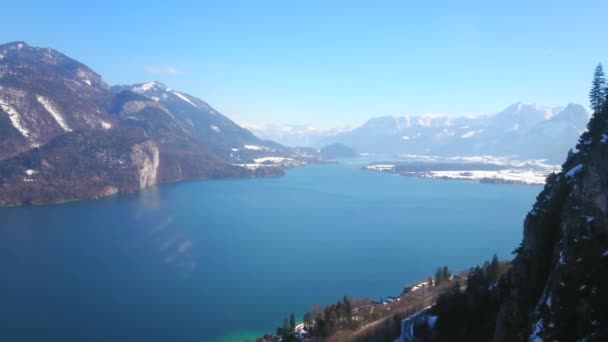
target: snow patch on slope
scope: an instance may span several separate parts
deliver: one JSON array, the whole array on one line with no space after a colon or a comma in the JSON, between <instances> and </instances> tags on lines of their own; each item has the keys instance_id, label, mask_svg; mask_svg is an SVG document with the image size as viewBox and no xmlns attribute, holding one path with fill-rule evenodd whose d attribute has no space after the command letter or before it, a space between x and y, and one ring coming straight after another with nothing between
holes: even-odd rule
<instances>
[{"instance_id":1,"label":"snow patch on slope","mask_svg":"<svg viewBox=\"0 0 608 342\"><path fill-rule=\"evenodd\" d=\"M254 150L259 151L263 150L267 150L269 149L263 146L253 145L244 145L243 147L248 150Z\"/></svg>"},{"instance_id":2,"label":"snow patch on slope","mask_svg":"<svg viewBox=\"0 0 608 342\"><path fill-rule=\"evenodd\" d=\"M23 136L27 138L29 137L30 133L22 124L20 114L12 107L7 103L0 99L0 107L3 111L7 113L12 124Z\"/></svg>"},{"instance_id":3,"label":"snow patch on slope","mask_svg":"<svg viewBox=\"0 0 608 342\"><path fill-rule=\"evenodd\" d=\"M66 123L63 117L57 108L50 100L42 96L37 96L36 98L39 103L44 107L46 111L50 113L55 120L61 127L65 132L71 132L72 130Z\"/></svg>"},{"instance_id":4,"label":"snow patch on slope","mask_svg":"<svg viewBox=\"0 0 608 342\"><path fill-rule=\"evenodd\" d=\"M144 92L154 88L156 85L156 83L154 82L148 82L150 83L146 83L140 86L140 89Z\"/></svg>"},{"instance_id":5,"label":"snow patch on slope","mask_svg":"<svg viewBox=\"0 0 608 342\"><path fill-rule=\"evenodd\" d=\"M566 174L567 177L573 177L581 170L583 166L582 164L579 164L569 170Z\"/></svg>"},{"instance_id":6,"label":"snow patch on slope","mask_svg":"<svg viewBox=\"0 0 608 342\"><path fill-rule=\"evenodd\" d=\"M463 139L467 139L472 137L478 134L483 132L484 130L485 129L480 129L478 130L470 131L465 133L460 136Z\"/></svg>"},{"instance_id":7,"label":"snow patch on slope","mask_svg":"<svg viewBox=\"0 0 608 342\"><path fill-rule=\"evenodd\" d=\"M184 95L176 91L173 91L173 95L174 94L184 101L188 103L196 108L198 108L193 102Z\"/></svg>"}]
</instances>

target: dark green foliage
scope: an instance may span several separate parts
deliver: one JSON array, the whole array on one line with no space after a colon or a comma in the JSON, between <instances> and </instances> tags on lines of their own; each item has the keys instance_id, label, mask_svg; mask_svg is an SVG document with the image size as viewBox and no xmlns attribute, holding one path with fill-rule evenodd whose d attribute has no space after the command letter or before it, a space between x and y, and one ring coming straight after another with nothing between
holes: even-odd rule
<instances>
[{"instance_id":1,"label":"dark green foliage","mask_svg":"<svg viewBox=\"0 0 608 342\"><path fill-rule=\"evenodd\" d=\"M292 313L290 317L289 323L289 327L291 331L294 331L296 326L296 322L294 314Z\"/></svg>"},{"instance_id":2,"label":"dark green foliage","mask_svg":"<svg viewBox=\"0 0 608 342\"><path fill-rule=\"evenodd\" d=\"M351 324L352 322L352 306L351 302L347 296L343 297L342 305L342 309L343 313L342 312L342 317L344 317L347 322L347 324Z\"/></svg>"},{"instance_id":3,"label":"dark green foliage","mask_svg":"<svg viewBox=\"0 0 608 342\"><path fill-rule=\"evenodd\" d=\"M498 297L493 289L496 276L489 276L495 271L491 270L493 263L486 262L484 266L471 269L468 274L467 288L462 292L458 284L440 295L435 306L432 310L432 314L439 316L436 327L437 335L431 337L427 337L428 341L490 341L492 336L498 308ZM445 273L442 268L442 278Z\"/></svg>"},{"instance_id":4,"label":"dark green foliage","mask_svg":"<svg viewBox=\"0 0 608 342\"><path fill-rule=\"evenodd\" d=\"M494 255L492 260L487 269L486 274L488 281L492 283L497 281L499 276L500 266L499 261L496 255Z\"/></svg>"},{"instance_id":5,"label":"dark green foliage","mask_svg":"<svg viewBox=\"0 0 608 342\"><path fill-rule=\"evenodd\" d=\"M447 266L443 266L438 268L435 274L435 286L437 286L449 280L452 275Z\"/></svg>"},{"instance_id":6,"label":"dark green foliage","mask_svg":"<svg viewBox=\"0 0 608 342\"><path fill-rule=\"evenodd\" d=\"M323 312L318 312L314 318L315 324L309 332L311 336L322 337L326 337L341 329L352 330L356 329L358 327L357 323L353 319L353 307L352 300L345 295L342 300L328 306L324 308ZM306 322L306 315L305 317L305 324Z\"/></svg>"},{"instance_id":7,"label":"dark green foliage","mask_svg":"<svg viewBox=\"0 0 608 342\"><path fill-rule=\"evenodd\" d=\"M312 313L308 312L303 315L303 322L305 326L309 326L312 325L314 318Z\"/></svg>"},{"instance_id":8,"label":"dark green foliage","mask_svg":"<svg viewBox=\"0 0 608 342\"><path fill-rule=\"evenodd\" d=\"M450 280L451 276L452 275L447 266L444 266L442 269L442 276L444 280L445 281L446 281Z\"/></svg>"},{"instance_id":9,"label":"dark green foliage","mask_svg":"<svg viewBox=\"0 0 608 342\"><path fill-rule=\"evenodd\" d=\"M591 107L595 112L599 112L603 107L606 100L606 83L605 76L602 65L601 63L597 65L595 70L592 83L592 87L589 94L590 99Z\"/></svg>"},{"instance_id":10,"label":"dark green foliage","mask_svg":"<svg viewBox=\"0 0 608 342\"><path fill-rule=\"evenodd\" d=\"M442 268L440 267L436 270L435 275L435 284L436 286L443 282Z\"/></svg>"}]
</instances>

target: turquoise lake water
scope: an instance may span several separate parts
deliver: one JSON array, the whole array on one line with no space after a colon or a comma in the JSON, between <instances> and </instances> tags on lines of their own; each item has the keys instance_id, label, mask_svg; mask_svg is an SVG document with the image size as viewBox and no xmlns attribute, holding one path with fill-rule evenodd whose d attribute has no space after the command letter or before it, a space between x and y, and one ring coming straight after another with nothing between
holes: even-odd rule
<instances>
[{"instance_id":1,"label":"turquoise lake water","mask_svg":"<svg viewBox=\"0 0 608 342\"><path fill-rule=\"evenodd\" d=\"M492 257L509 258L522 237L522 222L541 187L535 186L492 184L412 178L359 170L348 164L312 166L290 170L281 178L192 182L154 187L136 194L43 207L0 208L0 340L5 341L207 341L242 340L246 336L271 331L293 312L300 316L314 305L334 302L346 295L378 298L399 294L404 286L433 274L437 266L446 265L455 270L465 269Z\"/></svg>"}]
</instances>

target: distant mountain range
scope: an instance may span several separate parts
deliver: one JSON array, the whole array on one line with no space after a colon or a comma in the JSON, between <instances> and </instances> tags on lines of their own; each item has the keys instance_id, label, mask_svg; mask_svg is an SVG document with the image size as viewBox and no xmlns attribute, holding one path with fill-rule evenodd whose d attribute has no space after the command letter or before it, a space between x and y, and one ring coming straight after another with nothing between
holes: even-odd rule
<instances>
[{"instance_id":1,"label":"distant mountain range","mask_svg":"<svg viewBox=\"0 0 608 342\"><path fill-rule=\"evenodd\" d=\"M0 205L52 203L82 198L92 198L120 192L134 191L153 184L192 179L259 176L281 174L284 167L306 163L311 156L273 142L259 139L249 131L237 125L200 99L167 87L157 82L111 87L96 73L85 65L52 49L32 47L22 41L0 45Z\"/></svg>"},{"instance_id":2,"label":"distant mountain range","mask_svg":"<svg viewBox=\"0 0 608 342\"><path fill-rule=\"evenodd\" d=\"M409 154L445 156L462 156L479 155L512 156L522 158L546 159L558 163L565 157L564 152L574 147L577 139L585 129L590 116L583 106L575 104L554 108L543 106L517 103L496 114L470 117L438 116L429 115L396 117L389 116L372 118L358 128L338 132L329 130L308 132L300 129L264 129L260 127L255 131L262 136L271 136L281 143L290 144L297 136L296 143L309 142L309 145L318 148L331 144L340 143L351 147L361 153L382 154L386 155Z\"/></svg>"}]
</instances>

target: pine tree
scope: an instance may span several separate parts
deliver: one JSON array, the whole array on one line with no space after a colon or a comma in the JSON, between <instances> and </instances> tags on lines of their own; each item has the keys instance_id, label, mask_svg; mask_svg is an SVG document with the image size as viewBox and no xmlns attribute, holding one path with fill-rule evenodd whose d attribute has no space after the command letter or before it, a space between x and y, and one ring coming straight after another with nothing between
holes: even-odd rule
<instances>
[{"instance_id":1,"label":"pine tree","mask_svg":"<svg viewBox=\"0 0 608 342\"><path fill-rule=\"evenodd\" d=\"M594 74L591 90L589 94L591 106L594 112L598 112L602 110L603 107L606 102L606 97L608 94L606 94L606 81L604 72L601 62L596 68Z\"/></svg>"},{"instance_id":2,"label":"pine tree","mask_svg":"<svg viewBox=\"0 0 608 342\"><path fill-rule=\"evenodd\" d=\"M444 279L443 278L443 274L442 269L443 268L439 267L436 272L435 275L435 284L436 286L442 283Z\"/></svg>"},{"instance_id":3,"label":"pine tree","mask_svg":"<svg viewBox=\"0 0 608 342\"><path fill-rule=\"evenodd\" d=\"M495 253L490 264L488 268L488 280L493 283L494 281L495 283L498 278L499 272L500 267L498 258Z\"/></svg>"},{"instance_id":4,"label":"pine tree","mask_svg":"<svg viewBox=\"0 0 608 342\"><path fill-rule=\"evenodd\" d=\"M290 331L295 331L296 323L295 317L293 313L292 313L290 317L289 324Z\"/></svg>"},{"instance_id":5,"label":"pine tree","mask_svg":"<svg viewBox=\"0 0 608 342\"><path fill-rule=\"evenodd\" d=\"M352 305L350 301L347 297L348 296L344 296L343 299L343 304L342 306L344 311L344 315L347 321L350 322L352 319Z\"/></svg>"},{"instance_id":6,"label":"pine tree","mask_svg":"<svg viewBox=\"0 0 608 342\"><path fill-rule=\"evenodd\" d=\"M304 324L308 326L312 325L313 320L313 316L310 312L306 312L308 313L304 314L303 319Z\"/></svg>"},{"instance_id":7,"label":"pine tree","mask_svg":"<svg viewBox=\"0 0 608 342\"><path fill-rule=\"evenodd\" d=\"M442 273L442 277L444 281L448 281L449 280L451 276L451 272L449 270L447 266L444 266L441 272Z\"/></svg>"}]
</instances>

